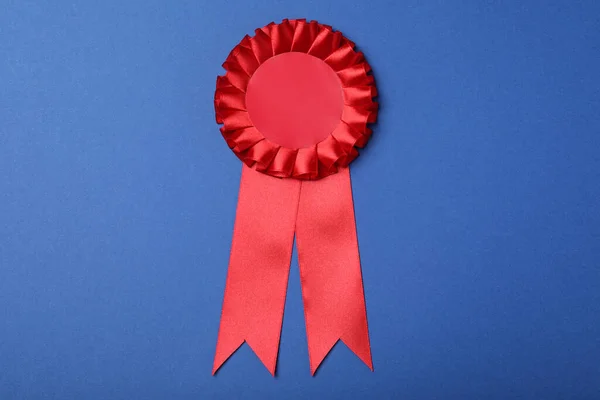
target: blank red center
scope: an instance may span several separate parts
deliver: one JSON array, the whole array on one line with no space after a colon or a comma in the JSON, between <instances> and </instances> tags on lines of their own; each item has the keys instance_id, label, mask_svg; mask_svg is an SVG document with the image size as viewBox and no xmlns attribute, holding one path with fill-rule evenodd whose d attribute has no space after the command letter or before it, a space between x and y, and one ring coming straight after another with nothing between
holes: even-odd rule
<instances>
[{"instance_id":1,"label":"blank red center","mask_svg":"<svg viewBox=\"0 0 600 400\"><path fill-rule=\"evenodd\" d=\"M303 53L291 52L281 54L269 59L259 67L250 79L246 94L246 106L252 123L267 139L278 145L292 149L310 147L325 139L340 124L344 104L341 83L334 71L323 61L313 56Z\"/></svg>"}]
</instances>

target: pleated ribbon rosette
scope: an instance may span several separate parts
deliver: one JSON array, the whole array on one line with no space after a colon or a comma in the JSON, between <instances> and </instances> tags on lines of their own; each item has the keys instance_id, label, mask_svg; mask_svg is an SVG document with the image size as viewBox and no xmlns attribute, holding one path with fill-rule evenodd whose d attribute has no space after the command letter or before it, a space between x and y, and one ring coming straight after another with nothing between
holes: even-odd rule
<instances>
[{"instance_id":1,"label":"pleated ribbon rosette","mask_svg":"<svg viewBox=\"0 0 600 400\"><path fill-rule=\"evenodd\" d=\"M231 52L224 63L225 75L217 78L215 97L216 120L227 143L243 164L236 216L213 373L246 341L270 372L275 373L294 235L298 253L311 373L313 374L336 342L340 339L372 370L372 363L348 164L358 156L357 149L365 145L372 133L368 126L376 120L378 105L372 98L378 94L370 68L362 53L355 51L353 43L329 26L306 20L284 20L279 24L272 23L255 31L254 37L246 36Z\"/></svg>"}]
</instances>

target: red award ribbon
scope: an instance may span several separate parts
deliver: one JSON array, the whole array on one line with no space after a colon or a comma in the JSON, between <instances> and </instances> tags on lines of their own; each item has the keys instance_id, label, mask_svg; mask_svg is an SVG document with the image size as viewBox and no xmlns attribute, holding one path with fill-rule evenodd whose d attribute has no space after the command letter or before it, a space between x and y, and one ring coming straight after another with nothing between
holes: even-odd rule
<instances>
[{"instance_id":1,"label":"red award ribbon","mask_svg":"<svg viewBox=\"0 0 600 400\"><path fill-rule=\"evenodd\" d=\"M375 122L377 110L375 83L362 53L354 51L354 44L329 26L303 20L285 20L280 24L272 23L256 31L253 37L246 36L232 51L223 65L227 73L217 78L215 97L216 119L229 146L244 163L242 175L213 374L245 340L271 373L275 372L294 235L297 242L311 374L315 371L337 341L341 340L372 370L372 364L348 164L358 156L357 148L365 145L371 134L368 124Z\"/></svg>"}]
</instances>

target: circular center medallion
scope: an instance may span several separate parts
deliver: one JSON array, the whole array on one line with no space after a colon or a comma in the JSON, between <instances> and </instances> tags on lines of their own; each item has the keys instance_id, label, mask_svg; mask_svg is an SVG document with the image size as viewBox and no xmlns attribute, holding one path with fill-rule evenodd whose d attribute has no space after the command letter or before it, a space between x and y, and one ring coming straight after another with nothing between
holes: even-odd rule
<instances>
[{"instance_id":1,"label":"circular center medallion","mask_svg":"<svg viewBox=\"0 0 600 400\"><path fill-rule=\"evenodd\" d=\"M246 93L246 105L250 119L256 128L269 140L278 145L292 149L310 147L320 142L333 132L341 120L344 104L342 87L339 79L333 69L320 59L304 53L291 52L281 54L268 59L258 68L250 79Z\"/></svg>"}]
</instances>

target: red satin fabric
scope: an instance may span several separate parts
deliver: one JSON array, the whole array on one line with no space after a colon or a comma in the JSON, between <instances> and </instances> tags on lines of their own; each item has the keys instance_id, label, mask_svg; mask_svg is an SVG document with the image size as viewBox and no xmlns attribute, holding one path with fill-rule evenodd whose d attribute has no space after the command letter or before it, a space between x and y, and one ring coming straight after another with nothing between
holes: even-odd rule
<instances>
[{"instance_id":1,"label":"red satin fabric","mask_svg":"<svg viewBox=\"0 0 600 400\"><path fill-rule=\"evenodd\" d=\"M213 375L245 340L271 373L275 372L294 234L297 241L309 352L310 370L313 375L336 341L341 340L372 369L372 365L348 164L358 156L357 148L363 147L371 136L368 124L375 122L378 105L373 99L377 94L373 77L362 53L354 50L354 43L327 25L299 19L272 23L256 31L253 37L246 36L231 52L223 65L227 74L218 77L214 100L216 117L229 147L244 163L220 328L213 370Z\"/></svg>"},{"instance_id":2,"label":"red satin fabric","mask_svg":"<svg viewBox=\"0 0 600 400\"><path fill-rule=\"evenodd\" d=\"M294 233L296 232L309 352L310 371L312 375L339 338L372 369L372 365L354 215L349 168L341 168L338 173L317 181L304 181L274 178L244 166L243 170L220 328L213 370L213 375L234 351L245 341L274 376L275 371Z\"/></svg>"},{"instance_id":3,"label":"red satin fabric","mask_svg":"<svg viewBox=\"0 0 600 400\"><path fill-rule=\"evenodd\" d=\"M318 181L306 181L302 183L296 226L296 235L305 314L311 373L314 374L317 368L339 338L372 370L372 363L367 325L366 312L356 231L350 175L348 168L342 168L338 173Z\"/></svg>"},{"instance_id":4,"label":"red satin fabric","mask_svg":"<svg viewBox=\"0 0 600 400\"><path fill-rule=\"evenodd\" d=\"M345 167L358 156L357 148L363 147L372 134L367 125L376 121L378 104L373 98L377 93L373 76L369 74L371 69L363 54L354 49L354 44L339 32L334 32L330 26L299 19L295 20L284 20L279 24L272 23L255 31L255 37L246 36L231 52L223 65L227 73L217 78L214 102L217 122L222 124L221 133L234 153L248 166L256 170L273 176L309 180L319 179L332 174ZM251 111L247 103L249 93L252 101L256 93L264 94L270 91L269 87L258 88L254 87L262 74L261 69L280 57L291 53L297 53L317 59L337 81L336 91L340 89L343 95L343 108L337 124L327 124L315 131L305 121L306 130L299 132L295 140L286 139L284 144L275 142L285 132L261 132L252 120L250 111L256 116L258 112L273 113L272 118L277 118L277 108L265 107L259 110L250 103ZM305 141L306 137L322 139L321 130L330 131L321 141ZM287 104L290 110L302 109L301 104ZM286 101L293 99L297 92L285 96ZM294 119L287 121L288 127L294 124ZM269 131L272 125L266 125Z\"/></svg>"},{"instance_id":5,"label":"red satin fabric","mask_svg":"<svg viewBox=\"0 0 600 400\"><path fill-rule=\"evenodd\" d=\"M242 174L232 244L216 353L214 361L213 374L244 341L250 346L273 376L275 371L288 278L301 182L297 180L282 180L255 171L244 165Z\"/></svg>"}]
</instances>

